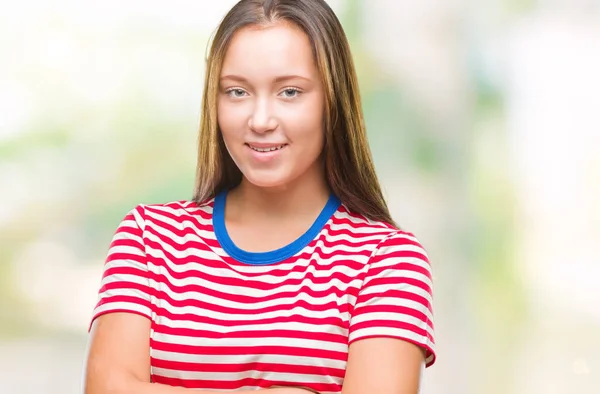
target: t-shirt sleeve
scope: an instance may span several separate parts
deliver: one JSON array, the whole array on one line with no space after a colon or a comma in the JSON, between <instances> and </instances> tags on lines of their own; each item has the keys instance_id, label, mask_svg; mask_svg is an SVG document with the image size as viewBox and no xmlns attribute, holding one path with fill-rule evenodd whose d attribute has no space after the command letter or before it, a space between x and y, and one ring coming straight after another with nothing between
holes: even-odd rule
<instances>
[{"instance_id":1,"label":"t-shirt sleeve","mask_svg":"<svg viewBox=\"0 0 600 394\"><path fill-rule=\"evenodd\" d=\"M368 270L357 298L350 320L349 343L361 339L377 337L388 337L402 339L424 348L426 365L431 366L435 361L432 297L432 280L431 267L426 252L414 235L402 231L398 231L382 241L370 259Z\"/></svg>"},{"instance_id":2,"label":"t-shirt sleeve","mask_svg":"<svg viewBox=\"0 0 600 394\"><path fill-rule=\"evenodd\" d=\"M148 269L143 238L144 223L142 206L138 206L126 215L119 225L111 241L105 262L97 302L93 311L91 323L98 317L104 314L114 312L126 312L138 314L151 319L151 312L150 289L148 275Z\"/></svg>"}]
</instances>

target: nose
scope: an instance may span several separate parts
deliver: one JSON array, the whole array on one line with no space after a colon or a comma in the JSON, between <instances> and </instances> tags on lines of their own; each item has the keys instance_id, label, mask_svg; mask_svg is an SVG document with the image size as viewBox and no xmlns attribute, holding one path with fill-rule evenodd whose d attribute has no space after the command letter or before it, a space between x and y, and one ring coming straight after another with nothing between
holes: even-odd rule
<instances>
[{"instance_id":1,"label":"nose","mask_svg":"<svg viewBox=\"0 0 600 394\"><path fill-rule=\"evenodd\" d=\"M271 107L269 102L265 99L258 99L255 103L252 114L250 116L248 121L248 125L252 131L259 133L265 133L273 130L277 128L278 124L276 119L273 115Z\"/></svg>"}]
</instances>

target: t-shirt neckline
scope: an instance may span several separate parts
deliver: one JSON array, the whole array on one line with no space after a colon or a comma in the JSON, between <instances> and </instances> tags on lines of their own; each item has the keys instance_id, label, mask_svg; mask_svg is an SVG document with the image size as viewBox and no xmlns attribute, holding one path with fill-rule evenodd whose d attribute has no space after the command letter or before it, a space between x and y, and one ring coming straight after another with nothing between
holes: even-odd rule
<instances>
[{"instance_id":1,"label":"t-shirt neckline","mask_svg":"<svg viewBox=\"0 0 600 394\"><path fill-rule=\"evenodd\" d=\"M337 211L341 203L339 199L332 193L327 202L316 219L308 230L298 238L289 244L275 250L264 252L249 252L237 247L228 234L225 224L225 209L227 190L215 195L212 219L215 235L221 247L229 256L242 263L254 265L263 265L272 264L283 261L295 255L303 249L320 233L334 213Z\"/></svg>"}]
</instances>

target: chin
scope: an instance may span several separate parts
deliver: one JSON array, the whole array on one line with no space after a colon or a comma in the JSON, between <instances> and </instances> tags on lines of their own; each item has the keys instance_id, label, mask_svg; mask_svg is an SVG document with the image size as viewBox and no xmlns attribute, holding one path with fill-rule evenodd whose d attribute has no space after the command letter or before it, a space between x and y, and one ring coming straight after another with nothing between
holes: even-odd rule
<instances>
[{"instance_id":1,"label":"chin","mask_svg":"<svg viewBox=\"0 0 600 394\"><path fill-rule=\"evenodd\" d=\"M275 188L282 187L290 183L292 181L289 177L276 174L244 174L244 178L252 185L260 188Z\"/></svg>"}]
</instances>

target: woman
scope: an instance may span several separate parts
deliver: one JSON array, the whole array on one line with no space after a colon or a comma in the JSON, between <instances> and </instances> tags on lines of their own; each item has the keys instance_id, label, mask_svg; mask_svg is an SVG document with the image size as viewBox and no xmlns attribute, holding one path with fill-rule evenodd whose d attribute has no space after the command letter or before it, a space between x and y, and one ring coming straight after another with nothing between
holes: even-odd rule
<instances>
[{"instance_id":1,"label":"woman","mask_svg":"<svg viewBox=\"0 0 600 394\"><path fill-rule=\"evenodd\" d=\"M85 394L175 394L223 392L284 394L301 393L384 394L417 393L422 369L434 362L430 267L425 252L413 235L395 227L383 198L368 147L354 66L342 27L324 0L242 0L227 14L214 37L208 61L200 131L196 189L194 200L135 207L119 225L109 250L98 301L92 321L84 384Z\"/></svg>"}]
</instances>

